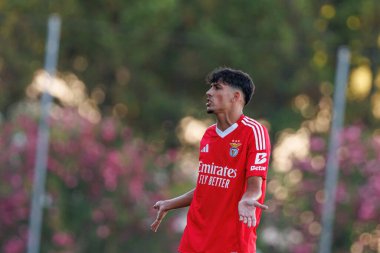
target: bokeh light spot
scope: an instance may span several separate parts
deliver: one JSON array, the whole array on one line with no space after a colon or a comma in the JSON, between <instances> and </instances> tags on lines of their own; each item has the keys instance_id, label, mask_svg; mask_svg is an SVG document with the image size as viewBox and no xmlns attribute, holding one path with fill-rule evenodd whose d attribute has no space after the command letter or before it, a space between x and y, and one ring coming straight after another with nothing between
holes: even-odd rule
<instances>
[{"instance_id":1,"label":"bokeh light spot","mask_svg":"<svg viewBox=\"0 0 380 253\"><path fill-rule=\"evenodd\" d=\"M363 65L353 70L350 76L349 88L348 90L349 94L349 98L355 100L362 100L366 98L369 94L372 86L372 73L369 66L367 65Z\"/></svg>"},{"instance_id":2,"label":"bokeh light spot","mask_svg":"<svg viewBox=\"0 0 380 253\"><path fill-rule=\"evenodd\" d=\"M190 117L185 117L180 121L179 128L179 137L182 142L195 145L199 143L203 135L207 128L207 123L200 120L199 120L189 116Z\"/></svg>"},{"instance_id":3,"label":"bokeh light spot","mask_svg":"<svg viewBox=\"0 0 380 253\"><path fill-rule=\"evenodd\" d=\"M312 59L312 61L316 66L321 68L325 66L327 62L328 58L327 53L321 50L318 50L314 55Z\"/></svg>"},{"instance_id":4,"label":"bokeh light spot","mask_svg":"<svg viewBox=\"0 0 380 253\"><path fill-rule=\"evenodd\" d=\"M321 7L321 11L320 11L322 16L327 19L331 19L332 18L336 15L336 11L333 5L327 4L326 4Z\"/></svg>"},{"instance_id":5,"label":"bokeh light spot","mask_svg":"<svg viewBox=\"0 0 380 253\"><path fill-rule=\"evenodd\" d=\"M302 128L295 133L291 130L284 130L281 134L277 143L274 148L273 153L273 167L275 171L282 172L288 172L292 167L292 161L294 158L301 159L306 157L309 153L309 145L310 147L309 138L309 133L306 129Z\"/></svg>"},{"instance_id":6,"label":"bokeh light spot","mask_svg":"<svg viewBox=\"0 0 380 253\"><path fill-rule=\"evenodd\" d=\"M82 56L79 56L75 57L75 58L73 62L73 68L78 71L81 72L85 71L86 70L88 66L88 62L86 58Z\"/></svg>"},{"instance_id":7,"label":"bokeh light spot","mask_svg":"<svg viewBox=\"0 0 380 253\"><path fill-rule=\"evenodd\" d=\"M361 24L361 23L360 19L356 16L351 16L347 19L346 23L349 29L354 30L358 30L360 28Z\"/></svg>"},{"instance_id":8,"label":"bokeh light spot","mask_svg":"<svg viewBox=\"0 0 380 253\"><path fill-rule=\"evenodd\" d=\"M314 216L313 212L309 211L305 211L301 213L300 218L301 222L305 224L309 224L310 223L314 220Z\"/></svg>"},{"instance_id":9,"label":"bokeh light spot","mask_svg":"<svg viewBox=\"0 0 380 253\"><path fill-rule=\"evenodd\" d=\"M380 92L376 92L376 93L372 95L371 99L372 107L372 113L375 118L380 119Z\"/></svg>"},{"instance_id":10,"label":"bokeh light spot","mask_svg":"<svg viewBox=\"0 0 380 253\"><path fill-rule=\"evenodd\" d=\"M322 229L321 224L315 221L313 222L309 225L308 230L311 235L315 235L315 236L320 234Z\"/></svg>"}]
</instances>

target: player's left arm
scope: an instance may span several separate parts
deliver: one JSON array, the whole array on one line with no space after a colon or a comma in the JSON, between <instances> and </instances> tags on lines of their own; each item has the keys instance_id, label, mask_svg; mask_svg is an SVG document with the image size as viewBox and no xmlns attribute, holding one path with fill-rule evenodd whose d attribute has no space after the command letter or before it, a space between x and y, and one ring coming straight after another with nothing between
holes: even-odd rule
<instances>
[{"instance_id":1,"label":"player's left arm","mask_svg":"<svg viewBox=\"0 0 380 253\"><path fill-rule=\"evenodd\" d=\"M249 142L247 159L246 174L247 185L246 190L238 204L239 219L249 227L254 227L257 225L256 214L256 208L267 209L269 208L261 202L264 200L261 198L263 194L263 185L266 179L270 155L270 141L267 129L263 125L256 124L253 128L253 133Z\"/></svg>"},{"instance_id":2,"label":"player's left arm","mask_svg":"<svg viewBox=\"0 0 380 253\"><path fill-rule=\"evenodd\" d=\"M239 202L238 206L239 218L243 223L247 224L248 227L252 227L256 226L256 208L260 208L265 210L269 207L258 202L258 200L262 194L262 186L263 180L261 177L253 176L247 179L247 187L246 191Z\"/></svg>"}]
</instances>

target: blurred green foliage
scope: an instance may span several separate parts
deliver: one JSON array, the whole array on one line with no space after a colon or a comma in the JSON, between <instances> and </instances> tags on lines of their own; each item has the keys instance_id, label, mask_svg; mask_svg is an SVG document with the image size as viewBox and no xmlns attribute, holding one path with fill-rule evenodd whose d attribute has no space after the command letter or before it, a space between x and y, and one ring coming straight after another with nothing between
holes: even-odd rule
<instances>
[{"instance_id":1,"label":"blurred green foliage","mask_svg":"<svg viewBox=\"0 0 380 253\"><path fill-rule=\"evenodd\" d=\"M182 115L191 114L198 117L205 117L202 99L206 90L204 79L207 73L217 66L229 66L241 69L251 74L257 87L254 101L246 109L247 113L259 118L265 118L271 123L273 134L284 128L297 126L303 117L291 108L294 97L301 93L307 94L315 104L319 99L321 82L332 82L335 66L335 54L337 47L344 44L349 46L353 52L353 65L357 65L366 60L373 64L375 73L379 54L378 41L380 22L380 4L377 0L328 2L312 1L216 1L212 0L192 1L157 0L153 1L119 0L97 1L0 1L0 95L0 111L6 114L12 104L24 97L24 90L31 80L36 69L43 67L46 21L51 12L60 14L63 21L58 70L62 72L73 72L85 83L90 93L98 88L105 93L105 99L99 104L103 113L111 113L117 103L126 104L128 111L123 120L147 137L166 136L168 146L177 145L173 131ZM364 116L373 123L368 110L364 115L360 112L352 117Z\"/></svg>"}]
</instances>

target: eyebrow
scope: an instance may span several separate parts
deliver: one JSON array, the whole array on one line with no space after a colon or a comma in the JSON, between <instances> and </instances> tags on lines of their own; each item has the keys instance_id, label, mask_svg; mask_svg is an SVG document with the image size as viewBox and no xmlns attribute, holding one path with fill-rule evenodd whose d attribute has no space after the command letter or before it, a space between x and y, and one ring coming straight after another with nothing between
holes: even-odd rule
<instances>
[{"instance_id":1,"label":"eyebrow","mask_svg":"<svg viewBox=\"0 0 380 253\"><path fill-rule=\"evenodd\" d=\"M222 83L218 82L214 82L209 85L211 86L218 86L216 85L221 86L222 86Z\"/></svg>"}]
</instances>

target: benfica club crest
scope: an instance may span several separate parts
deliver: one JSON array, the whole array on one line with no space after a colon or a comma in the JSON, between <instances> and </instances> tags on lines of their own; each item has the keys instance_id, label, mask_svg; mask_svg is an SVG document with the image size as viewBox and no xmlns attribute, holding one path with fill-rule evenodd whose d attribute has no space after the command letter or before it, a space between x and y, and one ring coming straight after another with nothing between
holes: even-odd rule
<instances>
[{"instance_id":1,"label":"benfica club crest","mask_svg":"<svg viewBox=\"0 0 380 253\"><path fill-rule=\"evenodd\" d=\"M239 151L239 149L238 149L241 145L241 143L239 142L232 141L234 142L230 143L230 156L232 157L236 157L238 155Z\"/></svg>"}]
</instances>

